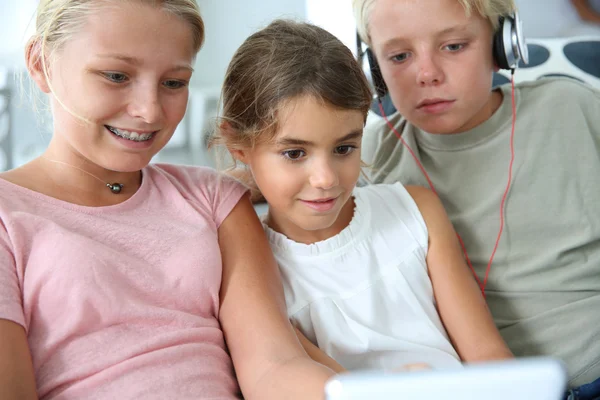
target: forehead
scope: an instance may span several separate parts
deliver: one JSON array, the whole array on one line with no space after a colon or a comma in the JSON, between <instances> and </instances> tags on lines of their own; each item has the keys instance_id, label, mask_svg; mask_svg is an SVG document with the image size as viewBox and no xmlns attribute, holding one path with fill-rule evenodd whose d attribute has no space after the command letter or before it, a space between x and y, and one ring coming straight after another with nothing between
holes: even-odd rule
<instances>
[{"instance_id":1,"label":"forehead","mask_svg":"<svg viewBox=\"0 0 600 400\"><path fill-rule=\"evenodd\" d=\"M323 101L310 96L302 96L302 97L288 101L282 107L278 113L279 127L275 136L276 141L282 138L290 138L299 139L316 142L329 141L334 141L353 132L362 131L364 124L364 116L362 112L358 110L346 110L337 108Z\"/></svg>"},{"instance_id":2,"label":"forehead","mask_svg":"<svg viewBox=\"0 0 600 400\"><path fill-rule=\"evenodd\" d=\"M411 40L412 39L438 36L450 30L461 30L475 33L489 22L476 13L467 16L465 8L456 0L375 0L369 15L369 32L374 47L380 47L386 42L393 39Z\"/></svg>"},{"instance_id":3,"label":"forehead","mask_svg":"<svg viewBox=\"0 0 600 400\"><path fill-rule=\"evenodd\" d=\"M80 31L65 43L67 47L73 44L82 55L93 53L104 53L119 54L146 61L150 63L162 63L172 61L192 60L194 56L192 28L182 19L162 9L139 2L108 2L94 10L86 19Z\"/></svg>"}]
</instances>

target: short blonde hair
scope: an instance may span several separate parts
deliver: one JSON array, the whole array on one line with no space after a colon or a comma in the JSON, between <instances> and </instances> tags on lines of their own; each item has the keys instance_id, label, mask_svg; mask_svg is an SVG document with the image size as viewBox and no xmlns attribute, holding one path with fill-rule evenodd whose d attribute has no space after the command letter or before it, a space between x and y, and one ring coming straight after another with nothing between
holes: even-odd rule
<instances>
[{"instance_id":1,"label":"short blonde hair","mask_svg":"<svg viewBox=\"0 0 600 400\"><path fill-rule=\"evenodd\" d=\"M468 17L474 11L483 17L488 19L494 30L498 29L499 25L499 18L502 16L507 16L511 14L516 10L516 6L514 0L457 0L464 8ZM369 32L369 20L371 12L376 0L353 0L353 8L358 32L361 38L367 45L371 46L371 40Z\"/></svg>"}]
</instances>

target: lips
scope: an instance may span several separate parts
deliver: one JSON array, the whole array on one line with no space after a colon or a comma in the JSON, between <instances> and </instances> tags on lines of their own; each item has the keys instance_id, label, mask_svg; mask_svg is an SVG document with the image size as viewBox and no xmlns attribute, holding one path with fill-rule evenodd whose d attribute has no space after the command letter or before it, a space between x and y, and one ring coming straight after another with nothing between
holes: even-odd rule
<instances>
[{"instance_id":1,"label":"lips","mask_svg":"<svg viewBox=\"0 0 600 400\"><path fill-rule=\"evenodd\" d=\"M452 106L455 100L452 100L435 98L433 99L426 99L420 102L417 106L417 110L429 114L440 114L445 112L449 110Z\"/></svg>"},{"instance_id":2,"label":"lips","mask_svg":"<svg viewBox=\"0 0 600 400\"><path fill-rule=\"evenodd\" d=\"M146 141L152 138L152 136L158 131L138 131L122 129L107 125L106 124L106 128L114 134L124 139L137 142L141 142Z\"/></svg>"},{"instance_id":3,"label":"lips","mask_svg":"<svg viewBox=\"0 0 600 400\"><path fill-rule=\"evenodd\" d=\"M449 103L455 101L453 100L444 99L438 98L435 98L431 99L426 99L420 102L417 106L418 109L429 106L445 103Z\"/></svg>"},{"instance_id":4,"label":"lips","mask_svg":"<svg viewBox=\"0 0 600 400\"><path fill-rule=\"evenodd\" d=\"M302 203L313 210L319 212L324 212L329 211L334 208L337 201L338 197L332 197L328 198L324 198L311 200L301 200Z\"/></svg>"},{"instance_id":5,"label":"lips","mask_svg":"<svg viewBox=\"0 0 600 400\"><path fill-rule=\"evenodd\" d=\"M323 203L328 202L335 199L335 197L332 197L328 198L321 199L309 200L303 200L305 201L315 203Z\"/></svg>"}]
</instances>

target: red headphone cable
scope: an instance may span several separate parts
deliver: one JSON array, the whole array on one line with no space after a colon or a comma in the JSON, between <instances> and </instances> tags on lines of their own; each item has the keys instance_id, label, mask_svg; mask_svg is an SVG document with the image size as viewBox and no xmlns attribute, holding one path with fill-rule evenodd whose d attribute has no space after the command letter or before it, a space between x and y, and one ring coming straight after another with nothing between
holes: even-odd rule
<instances>
[{"instance_id":1,"label":"red headphone cable","mask_svg":"<svg viewBox=\"0 0 600 400\"><path fill-rule=\"evenodd\" d=\"M504 226L505 215L504 211L507 197L510 189L512 178L512 173L515 155L514 148L514 139L516 119L516 102L515 95L514 68L511 71L511 90L512 112L512 124L510 140L510 152L511 156L509 166L507 185L502 198L500 208L500 227L493 251L488 262L483 282L479 279L473 267L463 240L460 235L456 233L467 263L477 282L484 297L489 275L494 258L499 245ZM408 150L416 162L418 166L423 173L432 191L439 197L439 195L425 169L410 146L406 143L401 135L390 122L385 113L381 100L379 98L379 109L381 114L389 127Z\"/></svg>"}]
</instances>

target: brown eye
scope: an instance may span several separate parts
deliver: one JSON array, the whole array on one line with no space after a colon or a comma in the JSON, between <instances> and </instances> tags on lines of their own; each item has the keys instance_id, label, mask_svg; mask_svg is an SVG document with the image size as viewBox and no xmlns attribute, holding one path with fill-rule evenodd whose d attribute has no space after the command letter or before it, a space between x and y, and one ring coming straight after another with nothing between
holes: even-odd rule
<instances>
[{"instance_id":1,"label":"brown eye","mask_svg":"<svg viewBox=\"0 0 600 400\"><path fill-rule=\"evenodd\" d=\"M305 155L304 151L300 150L290 150L282 152L283 156L290 160L297 160L304 156Z\"/></svg>"},{"instance_id":2,"label":"brown eye","mask_svg":"<svg viewBox=\"0 0 600 400\"><path fill-rule=\"evenodd\" d=\"M344 146L340 146L336 147L335 152L336 154L341 155L347 155L351 153L355 150L355 146L345 145Z\"/></svg>"}]
</instances>

